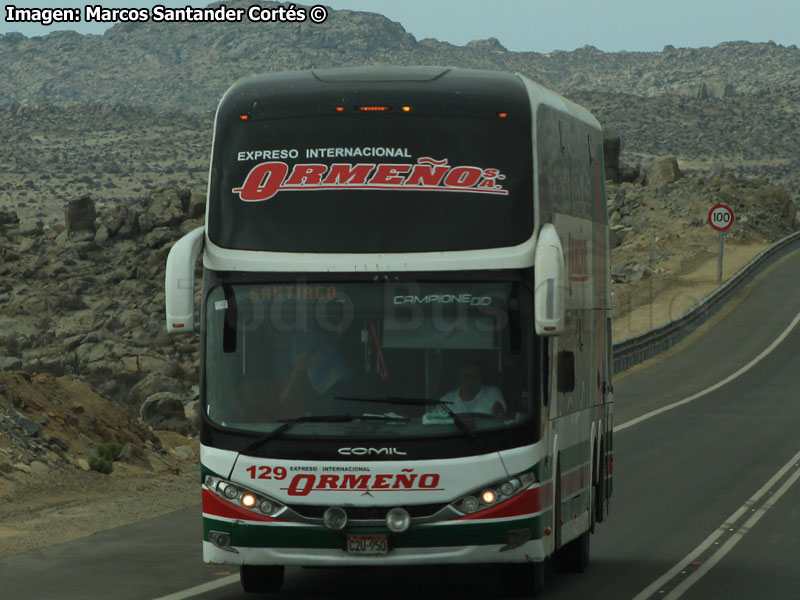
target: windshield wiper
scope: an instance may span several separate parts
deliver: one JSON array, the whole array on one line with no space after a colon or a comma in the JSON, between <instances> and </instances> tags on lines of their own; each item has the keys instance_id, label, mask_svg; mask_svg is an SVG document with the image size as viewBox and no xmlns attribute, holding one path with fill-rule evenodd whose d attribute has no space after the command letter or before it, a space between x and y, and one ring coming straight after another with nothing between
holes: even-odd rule
<instances>
[{"instance_id":1,"label":"windshield wiper","mask_svg":"<svg viewBox=\"0 0 800 600\"><path fill-rule=\"evenodd\" d=\"M424 405L431 404L441 406L448 414L459 429L470 437L482 450L484 447L483 441L478 437L473 429L456 413L448 406L451 402L444 401L436 399L418 398L411 398L387 396L380 398L364 398L345 396L335 396L334 399L358 402L368 402L394 404L409 405Z\"/></svg>"},{"instance_id":2,"label":"windshield wiper","mask_svg":"<svg viewBox=\"0 0 800 600\"><path fill-rule=\"evenodd\" d=\"M336 423L350 422L358 420L381 421L391 421L395 422L403 420L408 421L408 417L391 417L379 415L333 415L329 416L321 415L311 415L280 421L282 424L271 431L261 436L244 448L241 452L245 454L251 452L272 439L278 437L286 431L298 424L315 422Z\"/></svg>"}]
</instances>

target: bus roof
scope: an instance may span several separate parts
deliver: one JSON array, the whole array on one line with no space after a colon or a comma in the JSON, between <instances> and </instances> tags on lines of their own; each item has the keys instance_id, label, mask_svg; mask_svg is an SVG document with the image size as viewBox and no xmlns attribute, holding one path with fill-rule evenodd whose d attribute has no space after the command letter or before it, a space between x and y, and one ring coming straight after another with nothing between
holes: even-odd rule
<instances>
[{"instance_id":1,"label":"bus roof","mask_svg":"<svg viewBox=\"0 0 800 600\"><path fill-rule=\"evenodd\" d=\"M495 114L499 111L521 113L530 109L525 85L519 76L503 72L437 67L356 67L352 68L320 69L253 75L238 81L226 93L220 103L217 118L219 124L247 113L252 119L312 116L332 113L337 106L345 106L349 110L354 106L368 105L411 106L415 113L472 115Z\"/></svg>"}]
</instances>

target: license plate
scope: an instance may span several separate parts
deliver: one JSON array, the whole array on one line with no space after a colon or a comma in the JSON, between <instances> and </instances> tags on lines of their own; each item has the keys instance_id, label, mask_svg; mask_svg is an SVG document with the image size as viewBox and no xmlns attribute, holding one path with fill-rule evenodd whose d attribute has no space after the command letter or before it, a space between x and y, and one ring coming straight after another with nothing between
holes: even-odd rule
<instances>
[{"instance_id":1,"label":"license plate","mask_svg":"<svg viewBox=\"0 0 800 600\"><path fill-rule=\"evenodd\" d=\"M346 550L348 554L365 555L378 555L387 554L389 549L387 536L347 536Z\"/></svg>"}]
</instances>

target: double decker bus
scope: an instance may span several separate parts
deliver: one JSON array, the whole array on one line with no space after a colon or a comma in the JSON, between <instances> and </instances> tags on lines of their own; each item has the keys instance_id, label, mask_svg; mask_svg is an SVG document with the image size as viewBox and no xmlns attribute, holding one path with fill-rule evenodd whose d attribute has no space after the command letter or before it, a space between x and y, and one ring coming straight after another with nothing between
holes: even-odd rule
<instances>
[{"instance_id":1,"label":"double decker bus","mask_svg":"<svg viewBox=\"0 0 800 600\"><path fill-rule=\"evenodd\" d=\"M573 572L586 569L594 524L606 519L612 488L612 377L608 232L600 125L588 111L518 74L436 67L396 68L382 67L276 73L249 77L233 85L221 99L215 121L205 225L182 237L170 250L166 271L166 321L171 334L194 330L194 263L202 251L200 334L203 553L205 562L239 565L242 585L247 592L274 592L282 586L285 566L497 564L503 583L513 590L533 593L543 585L546 561Z\"/></svg>"}]
</instances>

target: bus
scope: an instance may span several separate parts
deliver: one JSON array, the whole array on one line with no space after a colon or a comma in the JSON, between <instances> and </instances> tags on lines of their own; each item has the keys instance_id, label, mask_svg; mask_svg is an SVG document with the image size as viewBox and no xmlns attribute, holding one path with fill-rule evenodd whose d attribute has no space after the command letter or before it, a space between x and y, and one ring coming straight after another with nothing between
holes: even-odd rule
<instances>
[{"instance_id":1,"label":"bus","mask_svg":"<svg viewBox=\"0 0 800 600\"><path fill-rule=\"evenodd\" d=\"M532 595L544 585L546 566L582 572L588 564L591 533L607 517L612 489L612 378L609 253L601 126L588 111L519 74L441 67L367 67L273 73L246 77L226 91L216 113L204 226L185 235L172 246L166 264L166 327L171 334L195 330L195 262L202 252L202 282L199 293L203 554L205 562L237 565L246 592L278 591L287 566L493 564L507 589Z\"/></svg>"}]
</instances>

